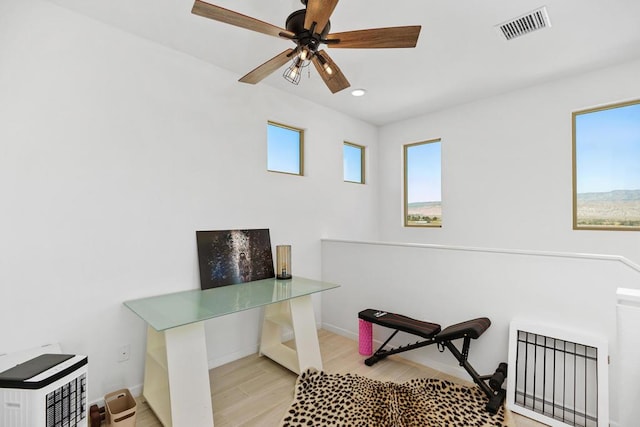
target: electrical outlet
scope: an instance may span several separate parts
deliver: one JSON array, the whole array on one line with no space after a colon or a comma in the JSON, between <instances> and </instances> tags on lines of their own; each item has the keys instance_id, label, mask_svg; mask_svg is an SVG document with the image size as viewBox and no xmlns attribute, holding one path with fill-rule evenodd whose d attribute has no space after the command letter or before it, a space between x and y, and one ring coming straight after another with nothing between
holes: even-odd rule
<instances>
[{"instance_id":1,"label":"electrical outlet","mask_svg":"<svg viewBox=\"0 0 640 427\"><path fill-rule=\"evenodd\" d=\"M129 360L130 352L130 345L127 344L122 346L118 349L118 357L117 361L119 362L123 362Z\"/></svg>"}]
</instances>

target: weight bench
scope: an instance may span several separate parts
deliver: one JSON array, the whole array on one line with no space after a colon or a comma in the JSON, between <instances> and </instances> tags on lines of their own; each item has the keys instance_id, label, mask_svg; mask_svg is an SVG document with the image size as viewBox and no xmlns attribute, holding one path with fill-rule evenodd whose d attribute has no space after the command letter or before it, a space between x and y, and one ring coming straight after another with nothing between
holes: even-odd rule
<instances>
[{"instance_id":1,"label":"weight bench","mask_svg":"<svg viewBox=\"0 0 640 427\"><path fill-rule=\"evenodd\" d=\"M491 325L490 319L484 317L470 320L452 325L442 330L440 325L414 319L401 315L373 309L366 309L358 313L358 319L395 330L391 335L365 362L366 366L371 366L390 355L396 354L422 347L436 344L441 353L447 348L489 399L485 409L491 413L496 413L505 399L506 392L502 385L507 375L507 363L500 363L494 374L481 376L475 370L468 361L469 348L471 339L478 339ZM383 349L399 331L418 336L424 339L411 344L388 349ZM459 339L463 339L462 351L458 349L452 342Z\"/></svg>"}]
</instances>

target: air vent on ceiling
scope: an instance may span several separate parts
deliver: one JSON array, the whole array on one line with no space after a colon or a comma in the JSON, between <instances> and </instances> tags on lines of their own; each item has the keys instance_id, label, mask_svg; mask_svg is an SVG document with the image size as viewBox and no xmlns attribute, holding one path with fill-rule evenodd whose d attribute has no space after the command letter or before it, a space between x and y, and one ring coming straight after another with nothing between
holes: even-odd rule
<instances>
[{"instance_id":1,"label":"air vent on ceiling","mask_svg":"<svg viewBox=\"0 0 640 427\"><path fill-rule=\"evenodd\" d=\"M496 26L499 32L508 40L527 34L533 31L549 27L551 26L548 14L545 6L544 6L533 11L500 24Z\"/></svg>"}]
</instances>

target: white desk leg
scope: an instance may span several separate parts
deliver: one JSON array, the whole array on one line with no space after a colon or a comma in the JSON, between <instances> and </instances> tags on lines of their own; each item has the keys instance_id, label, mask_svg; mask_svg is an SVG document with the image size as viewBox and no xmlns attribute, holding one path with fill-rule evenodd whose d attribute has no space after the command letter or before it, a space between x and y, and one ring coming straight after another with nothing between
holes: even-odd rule
<instances>
[{"instance_id":1,"label":"white desk leg","mask_svg":"<svg viewBox=\"0 0 640 427\"><path fill-rule=\"evenodd\" d=\"M205 427L214 425L212 408L204 325L202 321L166 330L165 334L171 406L172 427Z\"/></svg>"},{"instance_id":2,"label":"white desk leg","mask_svg":"<svg viewBox=\"0 0 640 427\"><path fill-rule=\"evenodd\" d=\"M311 295L301 296L290 300L291 319L294 332L296 349L298 359L299 373L304 372L308 367L313 367L319 370L323 369L318 337L312 300Z\"/></svg>"}]
</instances>

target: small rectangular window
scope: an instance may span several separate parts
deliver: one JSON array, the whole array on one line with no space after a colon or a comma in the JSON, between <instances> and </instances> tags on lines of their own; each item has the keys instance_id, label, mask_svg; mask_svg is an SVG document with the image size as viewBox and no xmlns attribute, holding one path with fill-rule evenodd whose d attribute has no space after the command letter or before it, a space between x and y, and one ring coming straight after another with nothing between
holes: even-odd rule
<instances>
[{"instance_id":1,"label":"small rectangular window","mask_svg":"<svg viewBox=\"0 0 640 427\"><path fill-rule=\"evenodd\" d=\"M364 184L365 180L365 148L366 147L344 141L343 154L344 182L350 182Z\"/></svg>"},{"instance_id":2,"label":"small rectangular window","mask_svg":"<svg viewBox=\"0 0 640 427\"><path fill-rule=\"evenodd\" d=\"M442 227L441 167L441 147L440 138L423 142L404 145L404 189L405 193L404 214L404 226Z\"/></svg>"},{"instance_id":3,"label":"small rectangular window","mask_svg":"<svg viewBox=\"0 0 640 427\"><path fill-rule=\"evenodd\" d=\"M573 230L640 230L640 101L632 101L572 113L573 123Z\"/></svg>"},{"instance_id":4,"label":"small rectangular window","mask_svg":"<svg viewBox=\"0 0 640 427\"><path fill-rule=\"evenodd\" d=\"M267 144L267 170L271 171L299 175L303 175L303 131L304 130L268 121Z\"/></svg>"}]
</instances>

